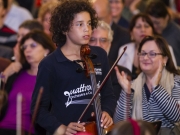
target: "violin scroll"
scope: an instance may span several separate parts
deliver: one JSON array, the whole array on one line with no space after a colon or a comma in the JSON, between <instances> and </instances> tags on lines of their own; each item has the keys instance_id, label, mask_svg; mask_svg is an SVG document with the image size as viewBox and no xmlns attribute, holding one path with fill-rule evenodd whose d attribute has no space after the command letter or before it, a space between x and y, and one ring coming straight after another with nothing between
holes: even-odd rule
<instances>
[{"instance_id":1,"label":"violin scroll","mask_svg":"<svg viewBox=\"0 0 180 135\"><path fill-rule=\"evenodd\" d=\"M80 51L81 59L83 60L82 64L83 63L84 70L87 77L91 76L89 75L96 72L94 70L94 65L91 60L89 56L90 56L91 49L90 51L89 45L82 45Z\"/></svg>"}]
</instances>

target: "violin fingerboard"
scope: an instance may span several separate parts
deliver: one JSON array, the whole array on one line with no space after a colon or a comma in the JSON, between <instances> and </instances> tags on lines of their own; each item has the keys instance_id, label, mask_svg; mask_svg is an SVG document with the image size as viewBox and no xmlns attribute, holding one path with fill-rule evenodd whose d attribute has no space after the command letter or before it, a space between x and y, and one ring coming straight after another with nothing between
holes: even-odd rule
<instances>
[{"instance_id":1,"label":"violin fingerboard","mask_svg":"<svg viewBox=\"0 0 180 135\"><path fill-rule=\"evenodd\" d=\"M98 135L105 135L103 128L102 126L101 128L101 117L102 113L101 106L100 97L98 94L97 96L94 100L94 107L96 119L96 124L98 132ZM94 76L94 78L93 78L91 73L91 80L92 84L93 94L95 93L97 89L97 85L96 81L95 74L93 74Z\"/></svg>"}]
</instances>

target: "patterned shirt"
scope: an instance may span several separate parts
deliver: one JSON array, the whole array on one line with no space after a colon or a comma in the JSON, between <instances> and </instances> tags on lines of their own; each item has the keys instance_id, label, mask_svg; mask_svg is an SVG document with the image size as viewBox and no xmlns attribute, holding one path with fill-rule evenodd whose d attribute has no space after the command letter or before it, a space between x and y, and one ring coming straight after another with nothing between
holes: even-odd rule
<instances>
[{"instance_id":1,"label":"patterned shirt","mask_svg":"<svg viewBox=\"0 0 180 135\"><path fill-rule=\"evenodd\" d=\"M180 106L178 103L180 100L180 76L176 75L174 78L174 87L172 90L172 92L170 96L167 91L162 87L164 86L159 85L152 91L148 101L147 96L145 91L145 87L143 87L142 92L142 96L143 96L142 100L142 104L143 120L150 122L157 121L162 121L162 123L161 127L165 127L172 128L174 127L174 123L180 120ZM117 103L116 112L115 110L114 119L115 123L117 122L131 117L133 108L133 98L134 94L132 91L132 94L127 94L123 89L120 95L120 96L120 97Z\"/></svg>"}]
</instances>

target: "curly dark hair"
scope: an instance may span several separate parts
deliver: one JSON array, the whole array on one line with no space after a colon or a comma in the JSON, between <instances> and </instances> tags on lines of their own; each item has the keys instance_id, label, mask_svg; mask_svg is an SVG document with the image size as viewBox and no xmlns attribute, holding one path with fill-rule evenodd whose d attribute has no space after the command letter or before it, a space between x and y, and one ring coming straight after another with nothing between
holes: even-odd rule
<instances>
[{"instance_id":1,"label":"curly dark hair","mask_svg":"<svg viewBox=\"0 0 180 135\"><path fill-rule=\"evenodd\" d=\"M8 8L8 0L2 0L3 8L6 9Z\"/></svg>"},{"instance_id":2,"label":"curly dark hair","mask_svg":"<svg viewBox=\"0 0 180 135\"><path fill-rule=\"evenodd\" d=\"M64 33L69 31L70 29L71 24L74 19L74 16L78 13L85 11L89 13L91 18L91 23L92 29L96 28L97 26L98 20L96 12L92 7L91 3L87 0L65 0L67 1L63 1L60 5L58 5L52 13L52 16L50 22L51 23L50 30L52 34L52 38L55 43L59 46L63 46L65 44L66 40L66 36Z\"/></svg>"}]
</instances>

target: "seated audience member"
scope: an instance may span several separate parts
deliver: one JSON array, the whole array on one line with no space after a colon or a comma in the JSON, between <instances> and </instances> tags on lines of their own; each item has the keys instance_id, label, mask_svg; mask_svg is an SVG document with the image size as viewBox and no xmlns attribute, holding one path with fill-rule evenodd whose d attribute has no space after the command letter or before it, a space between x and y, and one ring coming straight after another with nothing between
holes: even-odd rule
<instances>
[{"instance_id":1,"label":"seated audience member","mask_svg":"<svg viewBox=\"0 0 180 135\"><path fill-rule=\"evenodd\" d=\"M120 84L123 89L120 95L119 101L118 101L116 109L114 116L114 122L117 123L117 122L125 119L125 115L128 118L132 118L138 120L142 120L150 122L158 121L162 121L162 123L160 131L160 135L179 135L177 128L175 125L176 122L180 120L180 106L178 103L180 100L180 78L179 71L175 67L169 50L168 45L165 40L161 37L157 36L156 37L146 36L141 42L138 49L138 55L140 66L140 68L142 71L134 81L132 84L127 80L123 72L120 73L117 68L115 68L119 84Z\"/></svg>"},{"instance_id":2,"label":"seated audience member","mask_svg":"<svg viewBox=\"0 0 180 135\"><path fill-rule=\"evenodd\" d=\"M108 55L109 51L110 47L111 47L111 43L113 39L113 33L109 25L103 21L98 21L98 24L96 29L94 29L89 42L89 45L96 46L98 46L104 49L107 53ZM114 69L111 74L111 78L114 91L116 98L117 101L119 99L119 95L121 90L120 84L119 86L116 75L114 71ZM124 71L130 79L131 81L131 73L127 68L120 66L118 66L118 67L120 71ZM109 60L110 67L111 66L114 64L113 62Z\"/></svg>"},{"instance_id":3,"label":"seated audience member","mask_svg":"<svg viewBox=\"0 0 180 135\"><path fill-rule=\"evenodd\" d=\"M121 15L124 7L124 4L125 0L108 0L110 1L110 5L112 17L114 22L120 26L121 26L128 29L129 25L129 22Z\"/></svg>"},{"instance_id":4,"label":"seated audience member","mask_svg":"<svg viewBox=\"0 0 180 135\"><path fill-rule=\"evenodd\" d=\"M38 15L38 19L42 24L44 28L45 33L49 35L51 37L52 34L51 33L49 29L50 29L50 22L51 14L54 9L58 4L58 2L54 1L51 1L44 3L40 8Z\"/></svg>"},{"instance_id":5,"label":"seated audience member","mask_svg":"<svg viewBox=\"0 0 180 135\"><path fill-rule=\"evenodd\" d=\"M118 55L118 51L121 46L125 44L130 42L130 36L129 32L125 29L119 26L115 23L113 21L111 13L110 4L108 0L94 0L93 2L93 6L97 13L98 17L99 20L103 20L104 21L110 25L113 32L113 39L111 44L112 44L109 51L108 56L109 59L113 62L117 59Z\"/></svg>"},{"instance_id":6,"label":"seated audience member","mask_svg":"<svg viewBox=\"0 0 180 135\"><path fill-rule=\"evenodd\" d=\"M29 20L25 21L19 26L17 39L17 43L14 48L14 56L13 60L18 61L19 61L19 45L22 38L31 31L35 29L40 30L42 30L43 32L44 29L42 25L36 20Z\"/></svg>"},{"instance_id":7,"label":"seated audience member","mask_svg":"<svg viewBox=\"0 0 180 135\"><path fill-rule=\"evenodd\" d=\"M118 122L112 130L110 134L111 135L156 135L154 127L149 123L144 121L138 120L137 121L130 119L132 120L122 121Z\"/></svg>"},{"instance_id":8,"label":"seated audience member","mask_svg":"<svg viewBox=\"0 0 180 135\"><path fill-rule=\"evenodd\" d=\"M33 19L33 18L30 12L26 9L19 6L14 3L14 0L5 0L8 1L8 10L5 20L5 22L4 22L6 26L7 26L14 31L16 31L17 32L20 25L21 24L25 21L28 20Z\"/></svg>"},{"instance_id":9,"label":"seated audience member","mask_svg":"<svg viewBox=\"0 0 180 135\"><path fill-rule=\"evenodd\" d=\"M0 74L3 70L4 72L4 69L10 65L11 61L8 59L1 57L0 58L0 64L1 62L0 67Z\"/></svg>"},{"instance_id":10,"label":"seated audience member","mask_svg":"<svg viewBox=\"0 0 180 135\"><path fill-rule=\"evenodd\" d=\"M178 7L180 7L180 1L178 0L161 0L166 6L171 17L171 19L175 21L175 22L179 24L178 19L180 19L180 12L178 11Z\"/></svg>"},{"instance_id":11,"label":"seated audience member","mask_svg":"<svg viewBox=\"0 0 180 135\"><path fill-rule=\"evenodd\" d=\"M165 4L161 1L160 0L157 0L150 2L148 6L147 7L146 12L149 16L151 19L153 23L154 27L158 33L162 35L162 37L164 37L170 46L172 46L175 56L175 57L177 61L177 66L180 66L180 46L179 48L180 42L180 37L179 39L180 31L180 27L174 22L171 19Z\"/></svg>"},{"instance_id":12,"label":"seated audience member","mask_svg":"<svg viewBox=\"0 0 180 135\"><path fill-rule=\"evenodd\" d=\"M17 116L16 109L16 103L17 93L21 93L24 100L23 99L22 106L22 130L26 133L29 131L30 127L31 120L30 107L32 92L33 92L36 80L37 70L38 72L38 66L41 60L47 55L52 52L55 48L52 41L51 40L43 31L35 30L33 31L32 31L22 38L20 45L21 50L20 51L22 64L28 64L28 66L20 71L20 72L9 77L5 86L5 90L7 91L8 95L8 106L4 106L4 109L0 112L2 112L0 116L0 134L3 135L16 134L16 128L17 124L16 117ZM31 131L32 134L35 131Z\"/></svg>"},{"instance_id":13,"label":"seated audience member","mask_svg":"<svg viewBox=\"0 0 180 135\"><path fill-rule=\"evenodd\" d=\"M127 20L130 21L134 15L136 15L141 12L144 12L145 9L147 4L147 1L150 1L148 0L124 0L124 7L122 12L122 16Z\"/></svg>"},{"instance_id":14,"label":"seated audience member","mask_svg":"<svg viewBox=\"0 0 180 135\"><path fill-rule=\"evenodd\" d=\"M13 62L3 71L4 77L5 75L5 80L4 80L5 82L7 78L13 74L17 72L19 72L19 71L22 67L21 63L18 61L20 61L20 57L19 46L21 39L32 30L36 30L35 29L43 31L43 27L40 22L39 22L36 20L28 20L24 22L19 26L19 27L17 39L17 43L15 47L14 48L14 57L11 59L16 61L14 62Z\"/></svg>"},{"instance_id":15,"label":"seated audience member","mask_svg":"<svg viewBox=\"0 0 180 135\"><path fill-rule=\"evenodd\" d=\"M122 58L118 63L118 65L123 66L129 69L132 73L132 79L134 79L136 78L138 74L138 70L137 70L139 66L138 55L137 56L139 45L141 41L144 37L149 35L150 36L156 35L156 31L155 30L152 22L148 16L145 14L141 13L136 15L135 15L131 21L129 31L130 29L131 37L133 42L131 42L122 46L119 50L119 56L123 51L123 49L126 45L127 47L127 49L125 53L122 57ZM174 61L176 67L176 60L175 60L173 52L171 47L169 45L170 51L173 57L173 61Z\"/></svg>"},{"instance_id":16,"label":"seated audience member","mask_svg":"<svg viewBox=\"0 0 180 135\"><path fill-rule=\"evenodd\" d=\"M16 43L16 38L17 36L15 31L10 28L10 27L5 24L4 19L6 18L7 14L6 15L8 6L8 0L0 0L0 10L1 8L0 15L0 46L4 45L2 46L12 47L10 48L14 47L14 46Z\"/></svg>"}]
</instances>

